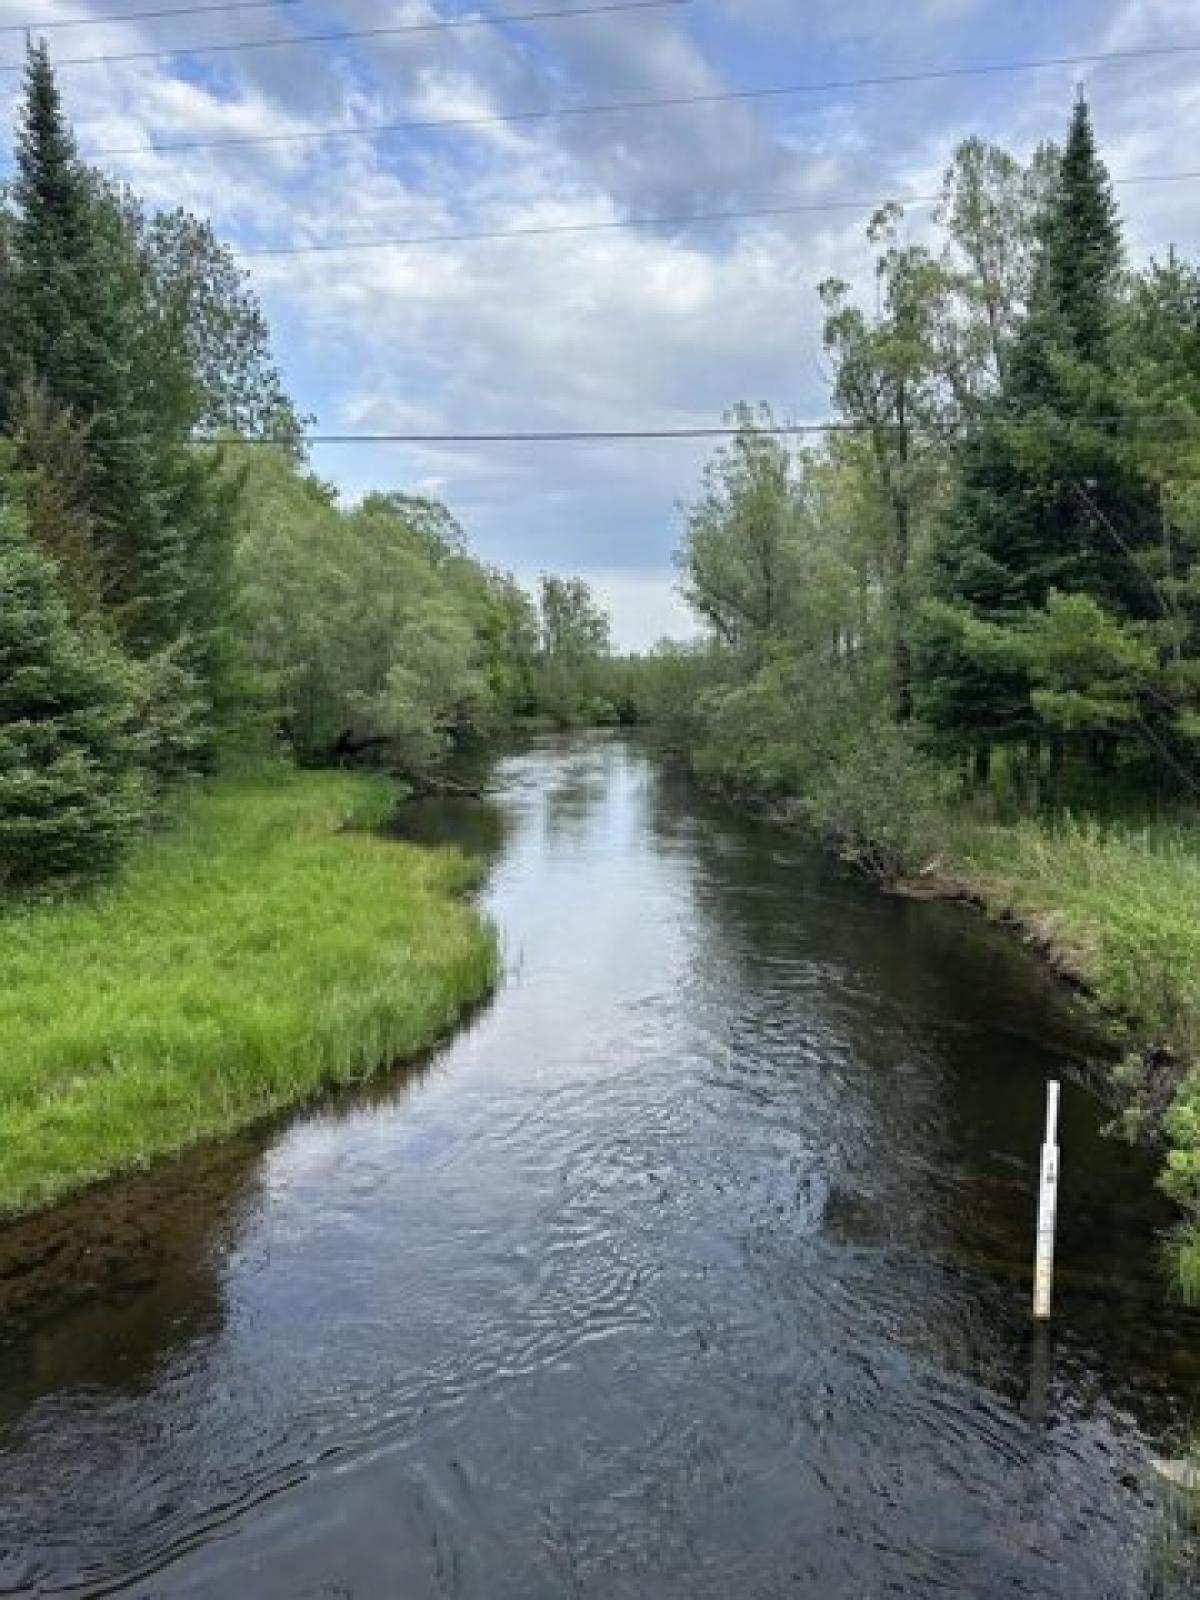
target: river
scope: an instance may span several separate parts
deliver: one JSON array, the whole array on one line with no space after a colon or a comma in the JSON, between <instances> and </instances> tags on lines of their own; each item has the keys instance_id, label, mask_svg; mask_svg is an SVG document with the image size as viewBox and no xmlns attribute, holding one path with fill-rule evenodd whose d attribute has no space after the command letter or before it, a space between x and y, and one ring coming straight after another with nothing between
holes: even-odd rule
<instances>
[{"instance_id":1,"label":"river","mask_svg":"<svg viewBox=\"0 0 1200 1600\"><path fill-rule=\"evenodd\" d=\"M493 856L485 903L503 933L506 978L493 1003L427 1064L239 1141L88 1198L59 1215L74 1273L110 1258L113 1231L149 1236L86 1302L10 1326L0 1349L0 1594L298 1597L593 1597L1148 1596L1160 1513L1146 1470L1200 1398L1200 1322L1165 1298L1153 1157L1101 1136L1107 1113L1079 1083L1094 1044L1071 1002L1012 939L962 908L890 900L843 874L797 839L717 813L633 742L601 736L545 741L498 764L488 807L433 805L412 813L409 830L484 845ZM1059 1288L1052 1339L1033 1339L1027 1307L1044 1080L1064 1077Z\"/></svg>"}]
</instances>

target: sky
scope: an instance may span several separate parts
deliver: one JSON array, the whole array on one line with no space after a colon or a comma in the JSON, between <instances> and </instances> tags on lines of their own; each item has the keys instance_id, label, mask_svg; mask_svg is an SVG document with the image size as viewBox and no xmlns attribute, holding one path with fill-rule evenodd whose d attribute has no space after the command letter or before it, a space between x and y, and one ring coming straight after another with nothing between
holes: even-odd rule
<instances>
[{"instance_id":1,"label":"sky","mask_svg":"<svg viewBox=\"0 0 1200 1600\"><path fill-rule=\"evenodd\" d=\"M688 0L626 11L117 63L68 66L67 59L592 6L584 0L284 0L247 9L114 23L122 11L165 9L179 0L0 0L0 63L20 63L23 26L83 17L88 24L45 31L82 149L104 166L155 205L204 212L235 251L439 233L471 233L837 201L841 209L715 224L644 226L514 239L241 258L267 311L288 390L319 431L424 433L713 426L737 401L767 402L787 420L816 421L830 414L817 285L831 275L869 286L868 216L885 199L933 192L954 145L973 133L1023 154L1063 132L1078 84L1087 89L1104 155L1118 181L1200 167L1200 5L1184 0ZM314 446L311 463L350 500L373 487L435 494L451 505L481 558L532 583L540 572L582 573L611 610L617 644L636 649L695 628L676 592L672 556L710 446L692 441L616 443ZM714 93L1188 44L1197 51L948 79L782 94L766 99L339 138L283 138L365 126ZM1131 256L1140 261L1170 245L1200 253L1200 169L1190 179L1118 184ZM154 153L146 145L261 137L271 142ZM11 123L20 74L6 71L0 84ZM928 208L905 213L910 238L925 236Z\"/></svg>"}]
</instances>

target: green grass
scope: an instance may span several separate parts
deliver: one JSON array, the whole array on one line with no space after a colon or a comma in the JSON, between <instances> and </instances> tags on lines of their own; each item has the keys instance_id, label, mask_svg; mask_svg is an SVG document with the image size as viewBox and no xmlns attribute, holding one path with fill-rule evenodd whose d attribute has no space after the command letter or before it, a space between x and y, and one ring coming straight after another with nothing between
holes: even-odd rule
<instances>
[{"instance_id":1,"label":"green grass","mask_svg":"<svg viewBox=\"0 0 1200 1600\"><path fill-rule=\"evenodd\" d=\"M491 987L496 968L495 938L464 897L478 871L463 855L393 842L366 830L386 816L395 796L384 781L338 773L302 773L279 767L210 783L189 795L169 832L145 846L113 883L82 901L6 908L0 915L0 1213L33 1209L91 1181L251 1122L424 1050Z\"/></svg>"},{"instance_id":2,"label":"green grass","mask_svg":"<svg viewBox=\"0 0 1200 1600\"><path fill-rule=\"evenodd\" d=\"M1200 1303L1200 827L1130 827L1067 819L1051 824L1028 821L1008 826L963 825L953 851L994 910L1011 910L1053 944L1084 977L1099 1006L1121 1024L1142 1065L1142 1078L1130 1067L1130 1090L1152 1100L1162 1094L1162 1071L1146 1076L1146 1061L1169 1062L1169 1104L1157 1107L1170 1146L1163 1186L1182 1204L1187 1219L1176 1258L1179 1286L1188 1298Z\"/></svg>"}]
</instances>

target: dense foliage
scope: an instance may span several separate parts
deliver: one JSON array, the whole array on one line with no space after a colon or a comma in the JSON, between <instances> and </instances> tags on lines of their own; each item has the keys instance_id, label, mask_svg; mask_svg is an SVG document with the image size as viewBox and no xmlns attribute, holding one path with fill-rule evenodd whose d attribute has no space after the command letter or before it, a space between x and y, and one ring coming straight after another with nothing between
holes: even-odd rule
<instances>
[{"instance_id":1,"label":"dense foliage","mask_svg":"<svg viewBox=\"0 0 1200 1600\"><path fill-rule=\"evenodd\" d=\"M422 780L451 752L478 743L518 719L542 713L564 723L607 716L608 701L599 700L609 676L607 624L582 580L546 578L537 602L508 575L486 568L470 555L461 528L443 505L417 496L377 493L344 510L331 489L297 467L283 451L261 451L238 465L243 531L236 557L245 656L263 705L278 722L299 759L307 763L381 761Z\"/></svg>"},{"instance_id":2,"label":"dense foliage","mask_svg":"<svg viewBox=\"0 0 1200 1600\"><path fill-rule=\"evenodd\" d=\"M30 542L14 507L0 507L0 776L0 886L23 883L32 873L71 871L112 855L139 814L142 800L133 730L130 724L128 671L104 637L73 629L65 601L57 591L52 563Z\"/></svg>"},{"instance_id":3,"label":"dense foliage","mask_svg":"<svg viewBox=\"0 0 1200 1600\"><path fill-rule=\"evenodd\" d=\"M819 446L791 449L773 433L770 412L739 408L736 439L716 457L689 512L679 557L684 591L709 629L709 644L690 656L691 695L675 673L672 707L655 703L670 674L655 660L638 674L648 711L692 722L688 742L702 771L745 790L806 807L853 838L874 822L861 805L855 822L815 798L831 781L844 805L844 769L862 759L880 807L900 810L907 822L881 864L900 872L918 862L924 845L912 802L965 781L994 805L1188 800L1200 785L1200 505L1194 484L1200 405L1200 274L1174 257L1134 273L1124 259L1120 223L1085 102L1077 102L1063 149L1041 148L1026 168L1006 153L969 140L953 157L937 214L941 243L901 244L896 207L873 219L877 283L867 310L840 281L822 285L835 408L844 426Z\"/></svg>"},{"instance_id":4,"label":"dense foliage","mask_svg":"<svg viewBox=\"0 0 1200 1600\"><path fill-rule=\"evenodd\" d=\"M231 743L280 738L308 765L369 760L421 779L456 749L535 713L566 721L613 717L607 623L581 580L545 578L538 600L471 557L461 530L443 505L407 494L375 494L349 509L304 467L302 422L284 391L261 310L244 276L205 220L181 211L156 214L80 160L44 47L30 49L14 184L0 211L0 299L6 329L0 372L0 888L81 876L109 866L154 813L169 785L214 766Z\"/></svg>"}]
</instances>

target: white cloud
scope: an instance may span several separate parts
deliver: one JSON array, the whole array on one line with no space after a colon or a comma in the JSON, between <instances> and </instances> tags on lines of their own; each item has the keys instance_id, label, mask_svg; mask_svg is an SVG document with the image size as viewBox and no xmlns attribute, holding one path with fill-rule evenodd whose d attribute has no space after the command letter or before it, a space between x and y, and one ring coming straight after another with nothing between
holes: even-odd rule
<instances>
[{"instance_id":1,"label":"white cloud","mask_svg":"<svg viewBox=\"0 0 1200 1600\"><path fill-rule=\"evenodd\" d=\"M985 5L982 0L853 0L834 8L797 7L792 0L709 0L705 6L509 29L491 28L64 72L65 95L88 147L279 134L274 144L135 156L112 164L154 203L204 210L230 239L245 244L502 229L929 191L957 138L974 131L1024 149L1061 131L1082 70L1114 172L1175 170L1200 138L1200 95L1192 56L736 103L356 139L289 142L288 136L357 123L486 116L514 109L720 92L728 88L1165 43L1193 34L1195 0L1069 0L1060 8ZM256 260L253 264L298 401L328 429L402 432L713 423L735 399L766 400L795 417L825 414L817 282L832 273L863 283L870 270L861 214L850 211L715 227L619 230L536 239ZM681 620L668 559L678 531L677 502L692 492L706 450L698 444L320 450L316 464L352 494L393 482L441 493L457 508L487 559L522 570L586 570L615 605L621 639L642 644ZM442 11L441 0L387 0L366 17L351 0L332 0L319 11L249 12L53 34L57 54L427 20ZM1200 184L1122 188L1134 250L1200 246ZM78 14L79 0L40 0L43 18ZM0 18L23 19L29 0L0 0Z\"/></svg>"}]
</instances>

